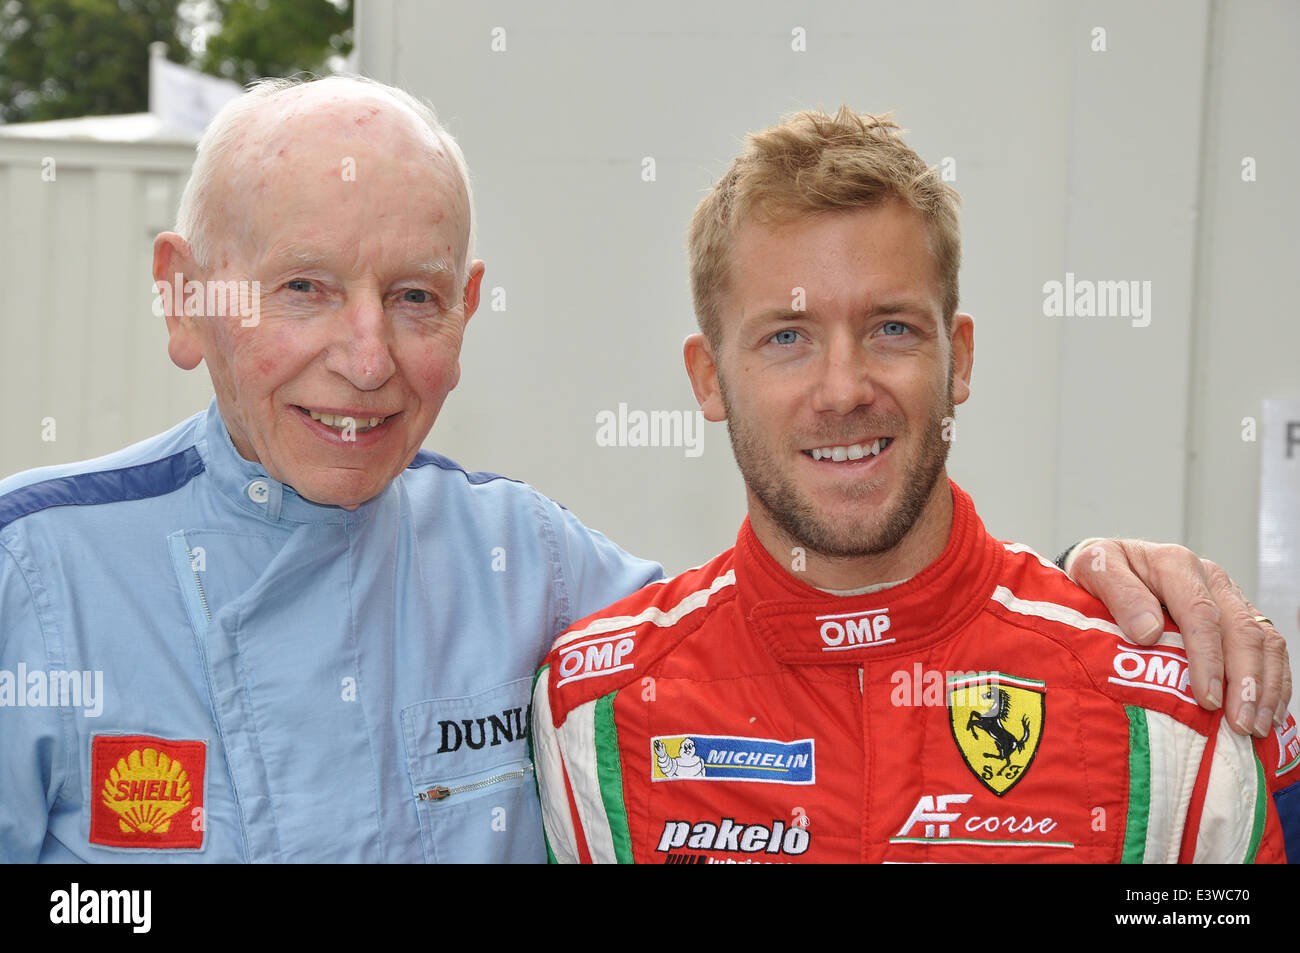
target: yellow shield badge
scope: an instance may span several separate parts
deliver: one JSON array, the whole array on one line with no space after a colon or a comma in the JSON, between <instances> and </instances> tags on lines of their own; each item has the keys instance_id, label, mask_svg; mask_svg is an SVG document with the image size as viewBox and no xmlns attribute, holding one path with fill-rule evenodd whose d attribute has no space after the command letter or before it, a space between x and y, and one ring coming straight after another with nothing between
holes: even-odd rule
<instances>
[{"instance_id":1,"label":"yellow shield badge","mask_svg":"<svg viewBox=\"0 0 1300 953\"><path fill-rule=\"evenodd\" d=\"M965 762L982 784L998 796L1003 795L1024 776L1033 760L1041 739L1045 715L1045 683L996 672L950 675L946 685L951 727L956 744Z\"/></svg>"}]
</instances>

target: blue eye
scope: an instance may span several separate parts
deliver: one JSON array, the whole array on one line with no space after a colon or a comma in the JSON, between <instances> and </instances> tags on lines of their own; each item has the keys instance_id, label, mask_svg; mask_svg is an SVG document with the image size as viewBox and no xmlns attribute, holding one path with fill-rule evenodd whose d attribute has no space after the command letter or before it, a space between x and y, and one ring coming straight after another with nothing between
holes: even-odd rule
<instances>
[{"instance_id":1,"label":"blue eye","mask_svg":"<svg viewBox=\"0 0 1300 953\"><path fill-rule=\"evenodd\" d=\"M426 310L431 308L440 312L445 309L442 299L434 293L424 289L412 288L403 290L399 294L399 303L414 305Z\"/></svg>"},{"instance_id":2,"label":"blue eye","mask_svg":"<svg viewBox=\"0 0 1300 953\"><path fill-rule=\"evenodd\" d=\"M309 293L314 290L314 286L311 281L304 279L293 279L286 283L286 287L290 290L303 293Z\"/></svg>"},{"instance_id":3,"label":"blue eye","mask_svg":"<svg viewBox=\"0 0 1300 953\"><path fill-rule=\"evenodd\" d=\"M905 334L909 327L903 323L895 321L891 321L883 325L882 329L887 336L895 336Z\"/></svg>"},{"instance_id":4,"label":"blue eye","mask_svg":"<svg viewBox=\"0 0 1300 953\"><path fill-rule=\"evenodd\" d=\"M770 340L776 343L784 345L790 345L798 342L798 333L792 329L786 328L775 333Z\"/></svg>"}]
</instances>

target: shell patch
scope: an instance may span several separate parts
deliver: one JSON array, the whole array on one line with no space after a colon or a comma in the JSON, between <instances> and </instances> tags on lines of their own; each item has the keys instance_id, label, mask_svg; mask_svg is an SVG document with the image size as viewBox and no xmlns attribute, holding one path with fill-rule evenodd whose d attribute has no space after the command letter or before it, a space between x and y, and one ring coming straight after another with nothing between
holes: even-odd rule
<instances>
[{"instance_id":1,"label":"shell patch","mask_svg":"<svg viewBox=\"0 0 1300 953\"><path fill-rule=\"evenodd\" d=\"M201 849L204 833L204 778L206 762L205 741L174 741L146 735L98 735L92 741L91 772L92 794L89 842L107 847L157 849Z\"/></svg>"}]
</instances>

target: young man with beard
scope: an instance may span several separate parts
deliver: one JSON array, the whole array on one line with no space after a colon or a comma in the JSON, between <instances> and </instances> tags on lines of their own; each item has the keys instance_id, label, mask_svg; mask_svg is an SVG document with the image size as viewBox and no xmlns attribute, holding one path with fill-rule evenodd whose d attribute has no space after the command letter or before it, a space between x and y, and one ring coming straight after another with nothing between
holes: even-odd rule
<instances>
[{"instance_id":1,"label":"young man with beard","mask_svg":"<svg viewBox=\"0 0 1300 953\"><path fill-rule=\"evenodd\" d=\"M316 81L266 80L226 106L205 132L174 230L155 239L154 276L163 294L169 357L184 370L204 364L216 396L210 407L166 432L103 458L18 474L0 482L0 862L535 862L546 857L525 735L533 673L555 636L577 619L661 576L659 566L630 556L524 483L466 470L420 448L460 374L460 351L485 269L473 255L471 189L463 155L431 110L401 90L358 78L330 77ZM1243 729L1265 733L1285 687L1286 662L1227 585L1182 547L1167 547L1144 566L1142 544L1106 542L1111 571L1093 577L1139 636L1144 604L1203 616L1195 693L1213 707L1223 702ZM256 313L204 312L187 289L260 288ZM1259 681L1257 705L1214 688L1215 671ZM683 777L699 772L699 758L674 745L671 764ZM1128 557L1155 594L1118 566Z\"/></svg>"},{"instance_id":2,"label":"young man with beard","mask_svg":"<svg viewBox=\"0 0 1300 953\"><path fill-rule=\"evenodd\" d=\"M1169 623L1157 646L1127 645L1106 608L1026 546L994 541L945 467L953 408L970 396L974 321L957 310L960 245L954 193L903 143L892 121L840 113L803 113L757 136L697 210L690 231L692 286L701 330L685 343L686 367L707 418L727 421L750 510L733 550L672 580L654 584L574 626L557 640L534 690L534 748L549 846L556 861L626 862L867 861L1281 862L1300 831L1300 746L1292 719L1256 742L1233 732L1223 715L1195 706L1182 639Z\"/></svg>"}]
</instances>

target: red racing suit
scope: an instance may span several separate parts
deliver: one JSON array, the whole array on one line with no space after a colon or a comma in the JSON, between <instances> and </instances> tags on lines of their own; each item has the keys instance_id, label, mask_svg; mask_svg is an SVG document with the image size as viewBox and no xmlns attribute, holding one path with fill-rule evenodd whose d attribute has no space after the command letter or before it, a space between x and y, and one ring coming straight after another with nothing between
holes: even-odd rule
<instances>
[{"instance_id":1,"label":"red racing suit","mask_svg":"<svg viewBox=\"0 0 1300 953\"><path fill-rule=\"evenodd\" d=\"M1128 645L1102 605L1030 549L990 538L967 495L952 483L955 514L943 555L910 581L872 594L837 597L808 586L770 557L745 521L734 549L673 579L654 584L573 626L557 640L534 685L533 744L549 851L560 862L1279 862L1300 857L1300 746L1294 719L1255 743L1231 731L1220 713L1199 709L1188 688L1188 662L1172 625L1155 647Z\"/></svg>"}]
</instances>

